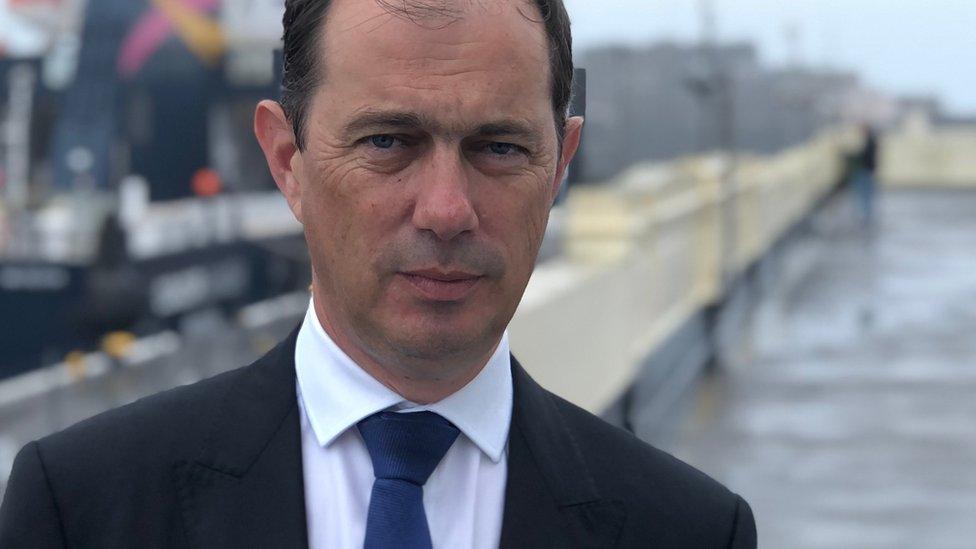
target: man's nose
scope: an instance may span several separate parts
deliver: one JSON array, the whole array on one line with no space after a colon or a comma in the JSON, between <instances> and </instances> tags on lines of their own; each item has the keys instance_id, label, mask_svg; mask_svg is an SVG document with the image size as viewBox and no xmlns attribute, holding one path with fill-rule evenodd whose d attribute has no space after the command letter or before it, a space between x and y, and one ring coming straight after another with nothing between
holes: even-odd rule
<instances>
[{"instance_id":1,"label":"man's nose","mask_svg":"<svg viewBox=\"0 0 976 549\"><path fill-rule=\"evenodd\" d=\"M470 194L470 181L465 169L463 158L455 152L435 149L422 174L413 217L413 223L418 229L431 231L441 240L448 241L465 232L475 230L478 226L478 218Z\"/></svg>"}]
</instances>

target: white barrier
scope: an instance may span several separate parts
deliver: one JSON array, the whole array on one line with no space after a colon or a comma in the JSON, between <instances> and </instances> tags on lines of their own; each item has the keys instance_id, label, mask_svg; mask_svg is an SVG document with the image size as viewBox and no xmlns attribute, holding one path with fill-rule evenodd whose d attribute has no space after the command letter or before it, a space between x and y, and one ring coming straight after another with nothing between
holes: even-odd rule
<instances>
[{"instance_id":1,"label":"white barrier","mask_svg":"<svg viewBox=\"0 0 976 549\"><path fill-rule=\"evenodd\" d=\"M572 190L569 198L565 258L538 266L510 328L513 351L544 386L590 411L600 412L613 403L634 380L642 361L700 309L721 299L725 284L767 252L786 231L807 214L842 176L843 148L839 132L829 132L808 143L772 156L740 158L733 167L725 157L709 156L635 167L608 184Z\"/></svg>"},{"instance_id":2,"label":"white barrier","mask_svg":"<svg viewBox=\"0 0 976 549\"><path fill-rule=\"evenodd\" d=\"M885 136L880 146L880 179L887 185L895 187L976 187L976 126L963 126L943 128L933 128L923 123L915 123Z\"/></svg>"}]
</instances>

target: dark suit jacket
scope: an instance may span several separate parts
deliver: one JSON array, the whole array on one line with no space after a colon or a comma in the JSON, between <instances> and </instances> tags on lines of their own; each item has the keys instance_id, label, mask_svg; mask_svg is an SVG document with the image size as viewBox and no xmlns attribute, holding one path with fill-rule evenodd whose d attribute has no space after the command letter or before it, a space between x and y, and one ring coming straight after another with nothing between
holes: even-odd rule
<instances>
[{"instance_id":1,"label":"dark suit jacket","mask_svg":"<svg viewBox=\"0 0 976 549\"><path fill-rule=\"evenodd\" d=\"M16 459L0 514L0 548L107 547L291 548L307 546L299 414L296 401L294 359L295 332L254 364L194 384L168 391L95 417L23 447ZM755 525L747 503L705 475L539 387L513 359L514 405L508 452L508 479L500 545L507 548L568 547L753 548L756 543Z\"/></svg>"}]
</instances>

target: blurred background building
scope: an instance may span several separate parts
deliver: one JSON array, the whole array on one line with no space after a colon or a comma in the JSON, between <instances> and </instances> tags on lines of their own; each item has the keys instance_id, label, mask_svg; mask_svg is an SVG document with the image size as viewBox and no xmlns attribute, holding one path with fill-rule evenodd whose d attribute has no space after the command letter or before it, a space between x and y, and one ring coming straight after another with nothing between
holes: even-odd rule
<instances>
[{"instance_id":1,"label":"blurred background building","mask_svg":"<svg viewBox=\"0 0 976 549\"><path fill-rule=\"evenodd\" d=\"M794 67L773 70L762 66L754 46L747 43L710 46L665 43L644 48L604 47L582 51L578 62L588 69L590 97L587 120L587 147L584 158L585 179L602 180L613 176L624 166L647 160L663 160L705 152L729 149L762 153L771 153L808 140L820 131L851 118L853 103L863 93L855 73Z\"/></svg>"},{"instance_id":2,"label":"blurred background building","mask_svg":"<svg viewBox=\"0 0 976 549\"><path fill-rule=\"evenodd\" d=\"M554 209L542 257L511 327L512 347L538 380L565 397L715 475L754 504L763 547L966 547L972 537L971 512L976 506L976 439L972 435L976 307L976 99L966 46L976 8L960 2L909 2L883 12L869 1L823 2L792 6L760 0L687 2L567 0L577 38L577 64L586 70L584 143L565 195ZM0 3L0 492L17 448L26 442L138 397L248 363L290 330L307 307L309 270L302 232L275 188L250 128L254 104L278 93L282 0L7 0ZM864 168L865 127L878 134L878 213L868 224L858 215L853 176ZM803 37L818 33L825 55L813 63Z\"/></svg>"}]
</instances>

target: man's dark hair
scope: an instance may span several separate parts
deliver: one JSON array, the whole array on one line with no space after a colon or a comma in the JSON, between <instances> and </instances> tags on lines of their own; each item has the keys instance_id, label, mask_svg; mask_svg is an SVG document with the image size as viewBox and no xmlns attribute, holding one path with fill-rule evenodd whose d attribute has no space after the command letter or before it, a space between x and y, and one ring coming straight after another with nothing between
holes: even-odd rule
<instances>
[{"instance_id":1,"label":"man's dark hair","mask_svg":"<svg viewBox=\"0 0 976 549\"><path fill-rule=\"evenodd\" d=\"M308 104L320 80L318 55L325 17L332 0L285 0L283 45L282 108L293 127L299 149L304 151ZM562 0L522 0L537 7L545 26L549 50L552 104L558 136L561 141L571 95L573 75L572 42L569 17ZM450 0L444 2L375 0L391 13L413 19L435 16L459 17L458 11L450 8ZM525 14L529 18L535 15Z\"/></svg>"}]
</instances>

